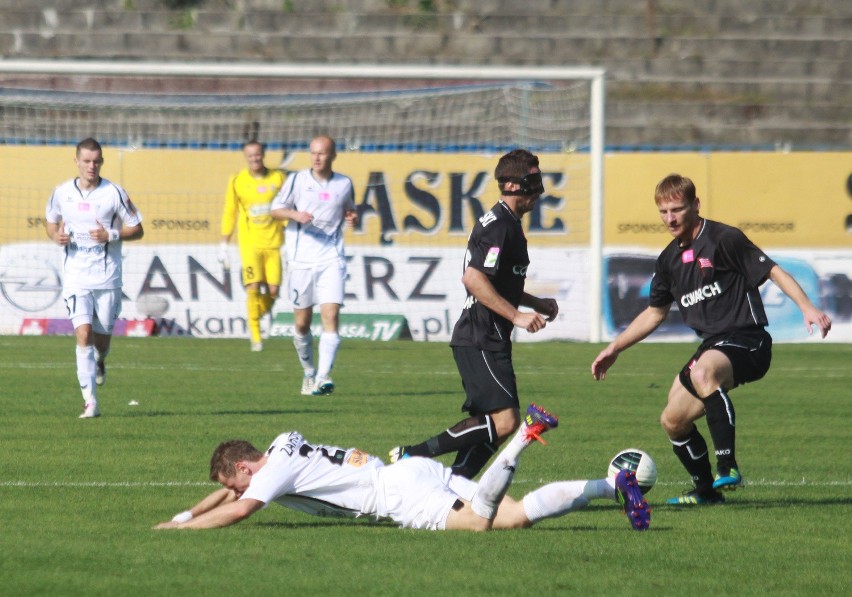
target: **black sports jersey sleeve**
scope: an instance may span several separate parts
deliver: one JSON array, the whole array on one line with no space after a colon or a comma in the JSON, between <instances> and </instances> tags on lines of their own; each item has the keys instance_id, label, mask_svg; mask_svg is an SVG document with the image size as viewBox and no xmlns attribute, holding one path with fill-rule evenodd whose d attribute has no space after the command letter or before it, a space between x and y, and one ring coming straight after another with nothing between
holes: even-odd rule
<instances>
[{"instance_id":1,"label":"black sports jersey sleeve","mask_svg":"<svg viewBox=\"0 0 852 597\"><path fill-rule=\"evenodd\" d=\"M472 267L482 272L487 276L497 292L517 309L523 295L527 268L529 264L526 239L520 222L506 205L500 202L478 220L469 237L463 268ZM482 305L468 292L461 315L454 328L451 342L452 346L473 346L488 350L503 350L510 344L513 324Z\"/></svg>"},{"instance_id":2,"label":"black sports jersey sleeve","mask_svg":"<svg viewBox=\"0 0 852 597\"><path fill-rule=\"evenodd\" d=\"M697 238L688 247L681 247L676 239L669 244L658 257L651 285L649 304L654 307L666 307L674 302L680 311L685 323L703 337L750 327L766 326L768 322L758 288L766 279L775 262L756 246L739 229L717 222L705 220Z\"/></svg>"}]
</instances>

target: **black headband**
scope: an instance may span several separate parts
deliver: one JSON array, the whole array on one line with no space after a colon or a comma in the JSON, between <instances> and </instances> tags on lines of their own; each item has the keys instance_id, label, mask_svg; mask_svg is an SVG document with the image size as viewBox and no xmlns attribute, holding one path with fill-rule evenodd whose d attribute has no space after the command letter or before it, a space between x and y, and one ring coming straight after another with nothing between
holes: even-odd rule
<instances>
[{"instance_id":1,"label":"black headband","mask_svg":"<svg viewBox=\"0 0 852 597\"><path fill-rule=\"evenodd\" d=\"M523 178L515 177L500 177L498 180L499 183L504 183L511 182L519 185L520 189L513 191L502 191L502 195L513 196L527 196L540 194L544 193L544 188L541 173L536 172L527 174Z\"/></svg>"}]
</instances>

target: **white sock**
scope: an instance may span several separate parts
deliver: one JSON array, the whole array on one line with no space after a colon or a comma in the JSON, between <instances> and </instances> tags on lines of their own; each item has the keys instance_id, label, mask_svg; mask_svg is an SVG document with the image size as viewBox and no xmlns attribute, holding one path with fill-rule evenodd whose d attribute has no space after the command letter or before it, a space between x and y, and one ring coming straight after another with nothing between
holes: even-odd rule
<instances>
[{"instance_id":1,"label":"white sock","mask_svg":"<svg viewBox=\"0 0 852 597\"><path fill-rule=\"evenodd\" d=\"M515 434L502 450L500 455L511 460L516 461L519 459L520 455L533 440L527 439L526 434L526 425L522 422Z\"/></svg>"},{"instance_id":2,"label":"white sock","mask_svg":"<svg viewBox=\"0 0 852 597\"><path fill-rule=\"evenodd\" d=\"M471 504L472 508L476 514L488 519L492 519L496 513L498 507L513 479L520 455L530 442L526 437L525 426L523 422L512 438L500 452L495 460L482 476Z\"/></svg>"},{"instance_id":3,"label":"white sock","mask_svg":"<svg viewBox=\"0 0 852 597\"><path fill-rule=\"evenodd\" d=\"M592 499L613 499L615 488L605 479L584 481L565 481L550 483L524 496L522 502L527 518L533 523L546 518L558 517L587 506Z\"/></svg>"},{"instance_id":4,"label":"white sock","mask_svg":"<svg viewBox=\"0 0 852 597\"><path fill-rule=\"evenodd\" d=\"M76 353L77 375L84 401L89 402L96 400L95 384L96 364L94 353L94 348L91 346L82 347L76 346Z\"/></svg>"},{"instance_id":5,"label":"white sock","mask_svg":"<svg viewBox=\"0 0 852 597\"><path fill-rule=\"evenodd\" d=\"M300 362L304 370L306 375L314 376L315 370L313 352L313 337L310 331L304 335L294 334L293 342Z\"/></svg>"},{"instance_id":6,"label":"white sock","mask_svg":"<svg viewBox=\"0 0 852 597\"><path fill-rule=\"evenodd\" d=\"M471 507L477 515L490 520L496 515L497 509L513 479L517 464L517 459L505 458L502 451L481 477L475 494L471 502Z\"/></svg>"},{"instance_id":7,"label":"white sock","mask_svg":"<svg viewBox=\"0 0 852 597\"><path fill-rule=\"evenodd\" d=\"M338 333L330 332L323 332L320 337L318 351L319 355L317 373L317 378L328 378L335 362L338 349L341 341Z\"/></svg>"}]
</instances>

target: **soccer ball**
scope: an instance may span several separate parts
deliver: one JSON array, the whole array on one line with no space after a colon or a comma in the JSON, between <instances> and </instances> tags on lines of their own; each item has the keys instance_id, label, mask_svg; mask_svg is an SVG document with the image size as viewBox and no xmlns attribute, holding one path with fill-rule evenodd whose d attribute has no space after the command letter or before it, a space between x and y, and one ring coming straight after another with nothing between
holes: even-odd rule
<instances>
[{"instance_id":1,"label":"soccer ball","mask_svg":"<svg viewBox=\"0 0 852 597\"><path fill-rule=\"evenodd\" d=\"M608 470L608 475L612 477L616 476L619 471L626 469L635 472L639 487L644 495L652 489L657 479L657 473L656 464L648 453L636 448L629 448L618 453L611 459Z\"/></svg>"},{"instance_id":2,"label":"soccer ball","mask_svg":"<svg viewBox=\"0 0 852 597\"><path fill-rule=\"evenodd\" d=\"M138 297L136 301L136 308L139 315L146 318L156 318L161 317L169 310L169 303L168 299L159 295L145 294Z\"/></svg>"}]
</instances>

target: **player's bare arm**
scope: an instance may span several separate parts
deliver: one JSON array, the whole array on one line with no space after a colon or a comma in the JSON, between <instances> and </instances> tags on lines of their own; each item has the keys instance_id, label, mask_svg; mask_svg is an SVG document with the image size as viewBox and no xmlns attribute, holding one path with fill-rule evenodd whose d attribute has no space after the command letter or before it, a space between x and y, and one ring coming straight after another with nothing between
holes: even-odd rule
<instances>
[{"instance_id":1,"label":"player's bare arm","mask_svg":"<svg viewBox=\"0 0 852 597\"><path fill-rule=\"evenodd\" d=\"M271 210L270 214L273 219L278 220L292 220L302 224L310 223L313 219L313 215L308 212L279 208L277 209Z\"/></svg>"},{"instance_id":2,"label":"player's bare arm","mask_svg":"<svg viewBox=\"0 0 852 597\"><path fill-rule=\"evenodd\" d=\"M68 244L70 240L69 235L65 233L61 222L56 223L46 222L45 224L46 232L49 238L60 246L64 246Z\"/></svg>"},{"instance_id":3,"label":"player's bare arm","mask_svg":"<svg viewBox=\"0 0 852 597\"><path fill-rule=\"evenodd\" d=\"M214 491L191 508L190 512L194 518L199 516L221 505L235 501L238 497L234 491L227 488L221 488Z\"/></svg>"},{"instance_id":4,"label":"player's bare arm","mask_svg":"<svg viewBox=\"0 0 852 597\"><path fill-rule=\"evenodd\" d=\"M532 334L544 328L546 324L545 318L535 312L523 312L516 309L498 293L486 275L482 272L472 267L467 267L462 277L462 281L466 289L479 302L488 309L510 321L517 327L524 329Z\"/></svg>"},{"instance_id":5,"label":"player's bare arm","mask_svg":"<svg viewBox=\"0 0 852 597\"><path fill-rule=\"evenodd\" d=\"M350 227L354 227L358 225L359 221L359 218L356 210L346 210L344 213L344 218L346 222Z\"/></svg>"},{"instance_id":6,"label":"player's bare arm","mask_svg":"<svg viewBox=\"0 0 852 597\"><path fill-rule=\"evenodd\" d=\"M214 491L205 497L191 508L174 516L170 521L163 522L159 524L154 528L175 528L180 523L186 522L219 506L236 500L237 496L234 491L226 488L221 488Z\"/></svg>"},{"instance_id":7,"label":"player's bare arm","mask_svg":"<svg viewBox=\"0 0 852 597\"><path fill-rule=\"evenodd\" d=\"M237 523L249 517L255 512L263 508L264 503L260 501L251 499L242 499L234 501L229 501L183 523L171 521L158 524L154 529L198 529L221 528Z\"/></svg>"},{"instance_id":8,"label":"player's bare arm","mask_svg":"<svg viewBox=\"0 0 852 597\"><path fill-rule=\"evenodd\" d=\"M104 243L117 240L128 240L126 241L136 240L142 237L144 232L141 224L133 226L124 226L114 231L106 228L98 221L97 226L89 231L89 234L92 239L100 243Z\"/></svg>"},{"instance_id":9,"label":"player's bare arm","mask_svg":"<svg viewBox=\"0 0 852 597\"><path fill-rule=\"evenodd\" d=\"M830 317L815 306L795 279L779 266L775 265L769 272L769 279L779 287L785 295L795 302L803 314L805 324L809 334L813 333L813 324L819 328L822 339L830 331L832 323Z\"/></svg>"},{"instance_id":10,"label":"player's bare arm","mask_svg":"<svg viewBox=\"0 0 852 597\"><path fill-rule=\"evenodd\" d=\"M605 349L601 351L592 364L591 371L595 380L604 380L608 369L614 364L621 352L641 341L653 332L665 319L669 309L649 306L636 317L623 332L616 337Z\"/></svg>"}]
</instances>

